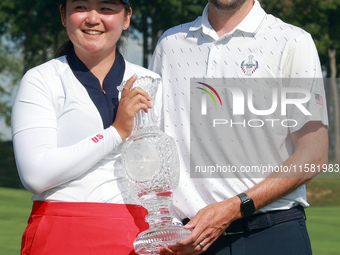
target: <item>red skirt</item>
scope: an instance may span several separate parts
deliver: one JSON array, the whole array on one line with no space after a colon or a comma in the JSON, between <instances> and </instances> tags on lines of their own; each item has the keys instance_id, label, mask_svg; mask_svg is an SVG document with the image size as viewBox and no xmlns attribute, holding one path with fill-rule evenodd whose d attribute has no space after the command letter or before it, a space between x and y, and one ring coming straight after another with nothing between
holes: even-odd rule
<instances>
[{"instance_id":1,"label":"red skirt","mask_svg":"<svg viewBox=\"0 0 340 255\"><path fill-rule=\"evenodd\" d=\"M32 212L22 239L21 255L117 255L134 255L133 242L139 233L147 229L149 225L143 220L147 214L147 210L141 206L135 205L100 203L78 203L46 202L36 201L33 205Z\"/></svg>"}]
</instances>

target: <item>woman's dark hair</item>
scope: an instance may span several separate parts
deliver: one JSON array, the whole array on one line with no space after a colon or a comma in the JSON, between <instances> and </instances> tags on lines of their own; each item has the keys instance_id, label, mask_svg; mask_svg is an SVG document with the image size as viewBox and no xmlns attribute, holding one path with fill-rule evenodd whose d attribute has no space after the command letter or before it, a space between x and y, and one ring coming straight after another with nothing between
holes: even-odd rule
<instances>
[{"instance_id":1,"label":"woman's dark hair","mask_svg":"<svg viewBox=\"0 0 340 255\"><path fill-rule=\"evenodd\" d=\"M59 57L66 55L73 50L73 44L69 38L66 42L61 45L57 51L55 56L56 58ZM68 0L61 0L60 3L61 9L67 10L66 9L66 1ZM130 6L128 4L124 4L125 8L125 13L127 14L130 10Z\"/></svg>"},{"instance_id":2,"label":"woman's dark hair","mask_svg":"<svg viewBox=\"0 0 340 255\"><path fill-rule=\"evenodd\" d=\"M55 55L55 57L60 57L68 54L73 48L73 43L68 39L67 41L60 46ZM68 0L62 0L58 3L60 3L61 9L66 9L66 1Z\"/></svg>"},{"instance_id":3,"label":"woman's dark hair","mask_svg":"<svg viewBox=\"0 0 340 255\"><path fill-rule=\"evenodd\" d=\"M64 8L66 8L66 0L61 0L60 3L60 5Z\"/></svg>"}]
</instances>

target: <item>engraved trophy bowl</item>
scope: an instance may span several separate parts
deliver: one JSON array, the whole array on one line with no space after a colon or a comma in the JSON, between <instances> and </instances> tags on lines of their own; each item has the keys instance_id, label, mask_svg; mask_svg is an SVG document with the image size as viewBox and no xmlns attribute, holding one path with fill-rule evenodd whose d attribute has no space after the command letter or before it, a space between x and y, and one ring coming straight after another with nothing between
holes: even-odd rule
<instances>
[{"instance_id":1,"label":"engraved trophy bowl","mask_svg":"<svg viewBox=\"0 0 340 255\"><path fill-rule=\"evenodd\" d=\"M149 229L140 233L134 242L134 249L139 254L159 254L161 248L176 244L192 232L180 226L173 224L173 216L169 208L172 201L172 197L173 189L178 185L179 179L179 163L178 154L174 139L163 132L159 129L155 120L154 110L150 108L147 114L141 109L135 117L134 128L132 133L124 145L122 151L122 158L131 189L138 198L142 205L148 210L148 214L145 219L149 225ZM154 100L158 87L160 83L160 79L154 79L150 77L139 77L132 87L138 87L146 91L152 98L151 104L154 104ZM123 83L119 89L121 91L126 83Z\"/></svg>"}]
</instances>

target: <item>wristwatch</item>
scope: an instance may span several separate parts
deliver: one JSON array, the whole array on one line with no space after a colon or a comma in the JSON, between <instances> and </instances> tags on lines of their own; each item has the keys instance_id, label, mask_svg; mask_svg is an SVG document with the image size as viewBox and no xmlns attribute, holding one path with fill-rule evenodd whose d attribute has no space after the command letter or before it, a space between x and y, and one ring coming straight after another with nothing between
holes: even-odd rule
<instances>
[{"instance_id":1,"label":"wristwatch","mask_svg":"<svg viewBox=\"0 0 340 255\"><path fill-rule=\"evenodd\" d=\"M237 195L239 197L241 201L241 212L243 216L248 216L254 213L255 212L255 208L253 200L245 193L242 193Z\"/></svg>"}]
</instances>

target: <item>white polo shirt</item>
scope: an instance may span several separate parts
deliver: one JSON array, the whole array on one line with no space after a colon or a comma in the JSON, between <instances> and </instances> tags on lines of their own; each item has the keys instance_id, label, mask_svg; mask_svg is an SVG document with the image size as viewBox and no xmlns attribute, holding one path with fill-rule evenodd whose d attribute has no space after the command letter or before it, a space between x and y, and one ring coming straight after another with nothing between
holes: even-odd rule
<instances>
[{"instance_id":1,"label":"white polo shirt","mask_svg":"<svg viewBox=\"0 0 340 255\"><path fill-rule=\"evenodd\" d=\"M220 37L216 33L208 21L208 4L204 9L202 17L198 17L195 21L177 26L166 31L160 39L156 48L149 68L162 76L163 94L164 131L176 139L180 157L181 170L180 183L174 194L174 209L180 219L194 217L199 210L211 203L221 201L232 197L251 188L263 179L257 178L190 178L190 78L233 78L237 79L248 78L322 78L322 73L316 48L310 34L299 28L285 23L271 15L267 15L256 0L253 8L241 23L232 31ZM248 139L256 136L259 142L263 138L268 139L267 134L250 133L244 134L240 132L237 137L228 137L238 142L237 146L228 145L229 149L225 150L225 156L231 158L231 154L238 155L253 155L252 158L245 158L244 165L248 162L261 164L261 160L247 148ZM272 137L275 146L262 152L268 157L274 159L278 166L293 153L293 147L289 133L296 131L292 129L279 139ZM299 203L307 207L305 186L304 185L287 196L261 209L261 211L280 209L287 209ZM313 120L320 120L327 126L327 114L324 100L323 107L312 98L310 108L313 113L313 117L304 119L304 123ZM312 89L312 93L317 93L324 99L324 87L316 85ZM247 69L247 63L252 63L251 70ZM290 144L285 148L286 143Z\"/></svg>"}]
</instances>

